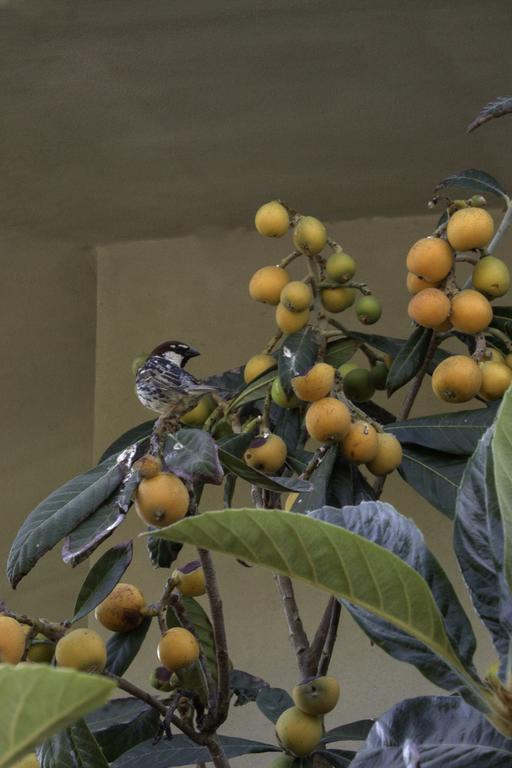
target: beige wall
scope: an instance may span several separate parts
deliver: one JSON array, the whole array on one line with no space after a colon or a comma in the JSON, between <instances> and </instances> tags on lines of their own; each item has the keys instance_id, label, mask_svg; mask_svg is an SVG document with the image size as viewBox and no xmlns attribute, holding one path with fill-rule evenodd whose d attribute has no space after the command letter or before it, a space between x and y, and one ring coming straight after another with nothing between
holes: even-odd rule
<instances>
[{"instance_id":1,"label":"beige wall","mask_svg":"<svg viewBox=\"0 0 512 768\"><path fill-rule=\"evenodd\" d=\"M96 397L94 442L96 455L119 433L148 418L148 413L138 403L133 392L132 358L167 338L185 340L199 349L203 355L192 363L191 370L199 376L236 366L261 348L274 329L272 309L250 301L247 292L248 277L260 266L275 263L287 253L287 243L265 240L244 229L227 233L212 232L175 240L138 242L99 248L98 253L98 297L96 371ZM244 569L231 560L216 556L227 616L231 656L235 666L262 676L273 684L290 689L297 680L294 659L288 647L287 633L270 573L257 569ZM331 230L360 264L358 278L368 281L382 301L385 313L375 332L406 336L410 329L406 311L408 297L404 288L404 255L412 241L432 230L436 217L358 220L334 224ZM344 694L336 713L329 718L330 725L364 716L376 716L400 698L434 692L434 688L410 666L393 661L371 644L345 613L332 669L343 682ZM451 552L451 526L448 520L430 507L396 476L387 483L385 497L420 525L430 545L462 592L457 566ZM127 577L142 586L150 600L157 599L164 574L148 568L143 540L136 540L136 556ZM272 740L272 730L253 706L235 710L226 731ZM312 629L325 598L312 589L300 586L298 590L306 625ZM156 661L153 648L149 643L141 664L128 675L143 684ZM478 664L483 671L493 658L487 637L474 620L479 636ZM415 410L417 415L441 408L426 386ZM116 536L118 540L137 533L142 528L133 514ZM217 508L222 501L214 489L206 498L203 508ZM251 758L246 765L266 765L269 758ZM401 394L395 394L389 406L398 410ZM358 326L350 309L343 321ZM240 495L235 503L243 504L247 497Z\"/></svg>"},{"instance_id":2,"label":"beige wall","mask_svg":"<svg viewBox=\"0 0 512 768\"><path fill-rule=\"evenodd\" d=\"M24 518L33 507L59 485L90 466L92 450L96 287L94 253L65 243L34 238L19 232L0 232L2 330L0 343L2 364L0 371L2 442L1 482L3 490L1 557L4 563L15 534ZM56 620L71 615L77 590L86 572L86 565L75 572L62 564L57 546L20 584L14 593L9 586L2 570L0 595L10 607Z\"/></svg>"}]
</instances>

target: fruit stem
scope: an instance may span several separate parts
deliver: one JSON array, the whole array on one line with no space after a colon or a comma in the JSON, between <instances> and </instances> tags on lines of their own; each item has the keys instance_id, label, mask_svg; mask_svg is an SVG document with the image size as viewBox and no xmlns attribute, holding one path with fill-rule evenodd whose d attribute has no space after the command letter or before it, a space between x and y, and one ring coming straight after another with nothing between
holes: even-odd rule
<instances>
[{"instance_id":1,"label":"fruit stem","mask_svg":"<svg viewBox=\"0 0 512 768\"><path fill-rule=\"evenodd\" d=\"M302 252L298 251L294 251L285 257L279 262L278 266L283 269L296 259L304 255Z\"/></svg>"},{"instance_id":2,"label":"fruit stem","mask_svg":"<svg viewBox=\"0 0 512 768\"><path fill-rule=\"evenodd\" d=\"M35 632L42 634L50 640L57 641L63 636L71 625L69 621L59 622L52 622L42 618L34 618L8 610L4 606L2 609L2 615L13 618L21 624L30 625Z\"/></svg>"},{"instance_id":3,"label":"fruit stem","mask_svg":"<svg viewBox=\"0 0 512 768\"><path fill-rule=\"evenodd\" d=\"M318 665L317 674L320 676L327 674L332 655L337 638L339 624L341 616L341 603L333 596L331 600L332 605L330 617L330 621L326 639Z\"/></svg>"},{"instance_id":4,"label":"fruit stem","mask_svg":"<svg viewBox=\"0 0 512 768\"><path fill-rule=\"evenodd\" d=\"M475 349L472 355L472 357L477 363L482 361L486 348L486 340L485 335L482 331L475 336Z\"/></svg>"},{"instance_id":5,"label":"fruit stem","mask_svg":"<svg viewBox=\"0 0 512 768\"><path fill-rule=\"evenodd\" d=\"M270 354L283 335L283 333L280 329L276 333L269 341L265 346L263 350L263 354Z\"/></svg>"},{"instance_id":6,"label":"fruit stem","mask_svg":"<svg viewBox=\"0 0 512 768\"><path fill-rule=\"evenodd\" d=\"M343 287L351 288L355 289L359 291L364 295L369 296L367 295L372 295L372 291L368 287L366 283L362 282L354 282L350 281L352 282L345 283Z\"/></svg>"}]
</instances>

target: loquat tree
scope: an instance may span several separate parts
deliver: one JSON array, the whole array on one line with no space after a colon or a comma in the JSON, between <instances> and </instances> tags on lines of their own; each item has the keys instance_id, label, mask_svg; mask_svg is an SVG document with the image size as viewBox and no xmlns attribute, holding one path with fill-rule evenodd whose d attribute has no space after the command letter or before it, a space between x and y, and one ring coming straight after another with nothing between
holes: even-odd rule
<instances>
[{"instance_id":1,"label":"loquat tree","mask_svg":"<svg viewBox=\"0 0 512 768\"><path fill-rule=\"evenodd\" d=\"M106 549L92 567L78 595L73 616L59 621L16 613L2 602L0 621L0 680L20 691L15 711L0 696L0 766L122 768L136 763L161 768L183 765L225 767L242 754L269 753L273 768L444 766L496 768L512 763L512 441L512 307L492 303L508 294L509 267L495 253L512 216L512 200L495 179L482 171L467 170L440 182L430 205L446 206L434 232L422 232L404 257L412 333L404 340L362 329L379 321L383 307L366 282L355 278L359 267L318 218L298 213L279 199L266 203L256 211L255 226L262 237L292 238L279 265L264 265L248 278L250 297L275 311L276 334L241 367L198 381L183 366L197 352L181 342L165 342L133 363L138 398L157 416L119 437L105 452L97 466L58 489L29 514L12 545L6 570L14 588L47 551L62 542L63 562L74 567L100 548L134 509L140 520L151 564L163 570L162 591L151 603L135 585L122 580L132 560L133 540ZM233 665L212 550L273 571L296 659L298 681L291 694ZM410 663L448 695L403 700L378 719L326 726L340 698L342 671L330 670L342 607L372 640L395 659ZM491 634L498 658L495 668L480 676L473 661L476 643L470 622L450 582L414 523L380 498L388 475L395 471L441 513L454 520L454 550L476 610ZM232 706L254 703L270 722L268 743L221 734ZM296 578L327 592L324 612L313 637L306 634L294 588ZM161 630L148 689L136 686L124 676L144 644L152 621ZM429 378L444 411L428 417L409 418L418 393ZM205 484L224 485L224 509L204 512L200 501ZM406 387L397 413L373 400L376 392L394 393ZM253 507L231 508L237 483L250 485ZM511 98L486 106L476 124L512 110ZM74 626L89 615L111 633L106 643L95 629ZM492 196L506 205L498 227L485 205ZM197 548L197 560L178 564L183 543ZM468 198L453 200L444 194L451 189L467 189ZM473 265L469 280L460 280L461 263ZM452 410L450 404L472 402L470 409ZM105 703L114 686L125 694ZM38 694L23 695L31 679ZM357 751L347 742L363 742Z\"/></svg>"}]
</instances>

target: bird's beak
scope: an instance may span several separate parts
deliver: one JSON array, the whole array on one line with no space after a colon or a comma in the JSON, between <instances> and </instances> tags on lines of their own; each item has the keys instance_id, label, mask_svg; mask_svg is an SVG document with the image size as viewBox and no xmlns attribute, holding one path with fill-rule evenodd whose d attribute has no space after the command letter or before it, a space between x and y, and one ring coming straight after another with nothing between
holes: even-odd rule
<instances>
[{"instance_id":1,"label":"bird's beak","mask_svg":"<svg viewBox=\"0 0 512 768\"><path fill-rule=\"evenodd\" d=\"M201 355L200 354L196 349L195 349L191 347L187 350L186 357L188 359Z\"/></svg>"}]
</instances>

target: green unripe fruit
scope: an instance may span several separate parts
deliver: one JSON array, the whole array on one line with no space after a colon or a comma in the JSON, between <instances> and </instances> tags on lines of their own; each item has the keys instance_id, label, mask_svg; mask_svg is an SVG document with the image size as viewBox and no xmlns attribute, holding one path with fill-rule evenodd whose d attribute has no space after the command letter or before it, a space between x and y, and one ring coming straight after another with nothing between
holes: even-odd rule
<instances>
[{"instance_id":1,"label":"green unripe fruit","mask_svg":"<svg viewBox=\"0 0 512 768\"><path fill-rule=\"evenodd\" d=\"M309 308L313 300L313 295L309 285L300 281L290 281L283 289L280 295L280 302L286 309L292 312L301 312Z\"/></svg>"},{"instance_id":2,"label":"green unripe fruit","mask_svg":"<svg viewBox=\"0 0 512 768\"><path fill-rule=\"evenodd\" d=\"M356 292L355 288L341 287L339 288L327 288L321 289L320 295L322 304L327 311L334 313L341 312L350 307L355 302Z\"/></svg>"},{"instance_id":3,"label":"green unripe fruit","mask_svg":"<svg viewBox=\"0 0 512 768\"><path fill-rule=\"evenodd\" d=\"M339 700L340 692L340 687L338 681L333 676L324 676L308 680L294 687L292 693L292 697L295 704L302 712L311 715L323 715L333 710Z\"/></svg>"},{"instance_id":4,"label":"green unripe fruit","mask_svg":"<svg viewBox=\"0 0 512 768\"><path fill-rule=\"evenodd\" d=\"M342 364L338 369L339 374L344 378L348 373L352 371L361 368L356 363L352 362L349 362Z\"/></svg>"},{"instance_id":5,"label":"green unripe fruit","mask_svg":"<svg viewBox=\"0 0 512 768\"><path fill-rule=\"evenodd\" d=\"M285 754L281 754L272 761L270 768L294 768L296 761L295 757Z\"/></svg>"},{"instance_id":6,"label":"green unripe fruit","mask_svg":"<svg viewBox=\"0 0 512 768\"><path fill-rule=\"evenodd\" d=\"M325 226L317 218L309 216L302 216L299 220L295 228L293 236L293 242L296 249L301 252L312 255L320 253L325 246L327 241L327 232Z\"/></svg>"},{"instance_id":7,"label":"green unripe fruit","mask_svg":"<svg viewBox=\"0 0 512 768\"><path fill-rule=\"evenodd\" d=\"M352 279L356 271L356 261L349 255L342 251L336 251L328 257L325 268L326 274L331 280L340 283L345 283Z\"/></svg>"},{"instance_id":8,"label":"green unripe fruit","mask_svg":"<svg viewBox=\"0 0 512 768\"><path fill-rule=\"evenodd\" d=\"M293 394L289 397L286 395L279 377L276 377L272 383L271 392L272 400L279 406L283 408L290 409L298 407L300 400Z\"/></svg>"},{"instance_id":9,"label":"green unripe fruit","mask_svg":"<svg viewBox=\"0 0 512 768\"><path fill-rule=\"evenodd\" d=\"M385 390L386 388L388 374L389 370L385 363L383 361L379 361L370 369L370 379L372 383L376 390Z\"/></svg>"},{"instance_id":10,"label":"green unripe fruit","mask_svg":"<svg viewBox=\"0 0 512 768\"><path fill-rule=\"evenodd\" d=\"M363 324L368 325L373 324L378 321L382 313L382 308L378 299L372 295L361 297L356 303L355 308L358 318Z\"/></svg>"},{"instance_id":11,"label":"green unripe fruit","mask_svg":"<svg viewBox=\"0 0 512 768\"><path fill-rule=\"evenodd\" d=\"M55 643L53 643L41 634L37 634L31 643L27 653L27 660L36 663L50 663L53 658L55 650Z\"/></svg>"},{"instance_id":12,"label":"green unripe fruit","mask_svg":"<svg viewBox=\"0 0 512 768\"><path fill-rule=\"evenodd\" d=\"M144 365L148 357L148 353L141 353L135 357L131 365L131 368L133 375L136 375L140 367Z\"/></svg>"},{"instance_id":13,"label":"green unripe fruit","mask_svg":"<svg viewBox=\"0 0 512 768\"><path fill-rule=\"evenodd\" d=\"M472 275L472 283L474 288L493 298L503 297L507 292L510 285L510 273L506 264L500 259L493 256L485 256L475 265Z\"/></svg>"},{"instance_id":14,"label":"green unripe fruit","mask_svg":"<svg viewBox=\"0 0 512 768\"><path fill-rule=\"evenodd\" d=\"M283 712L278 719L276 723L276 735L282 747L292 754L301 757L308 755L317 747L321 739L323 732L322 717L306 714L296 707L291 707Z\"/></svg>"},{"instance_id":15,"label":"green unripe fruit","mask_svg":"<svg viewBox=\"0 0 512 768\"><path fill-rule=\"evenodd\" d=\"M375 388L371 380L370 373L367 369L362 368L358 368L349 372L343 379L343 389L346 397L355 402L364 402L370 400L373 396L375 392Z\"/></svg>"},{"instance_id":16,"label":"green unripe fruit","mask_svg":"<svg viewBox=\"0 0 512 768\"><path fill-rule=\"evenodd\" d=\"M216 406L215 402L211 396L212 395L206 395L201 398L196 406L181 417L181 422L187 426L202 426L210 414L212 413Z\"/></svg>"}]
</instances>

